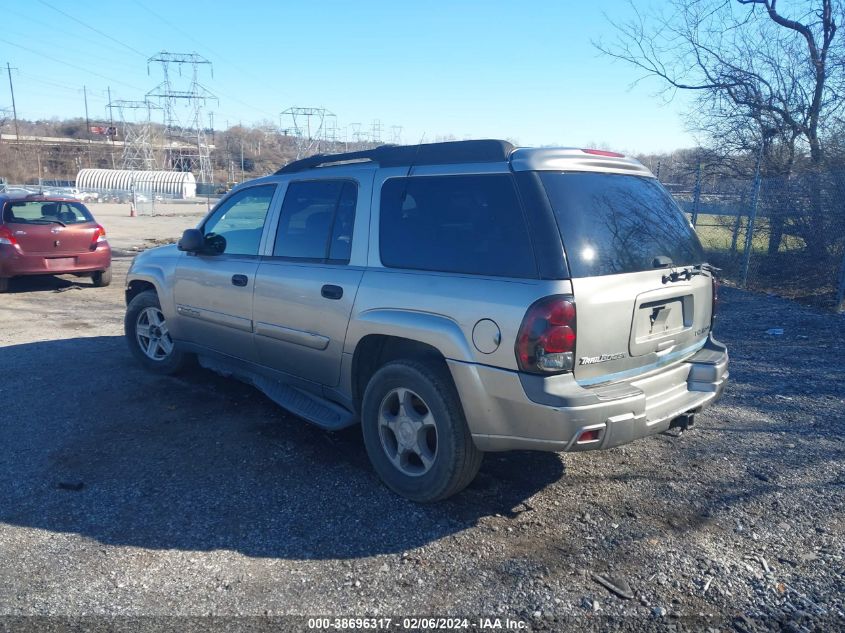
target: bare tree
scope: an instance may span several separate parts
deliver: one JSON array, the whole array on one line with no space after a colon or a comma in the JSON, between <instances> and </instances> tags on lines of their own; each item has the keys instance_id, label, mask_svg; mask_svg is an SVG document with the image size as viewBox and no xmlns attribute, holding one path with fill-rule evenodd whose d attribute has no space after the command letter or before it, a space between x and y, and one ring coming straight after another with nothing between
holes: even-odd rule
<instances>
[{"instance_id":1,"label":"bare tree","mask_svg":"<svg viewBox=\"0 0 845 633\"><path fill-rule=\"evenodd\" d=\"M612 40L595 43L602 52L642 69L645 77L658 77L669 97L676 91L690 91L696 94L689 124L728 157L763 151L764 165L778 175L789 175L800 153L805 155L817 170L825 160L824 136L845 104L845 45L837 31L844 14L841 0L803 0L791 3L789 15L783 13L775 0L667 0L659 11L643 14L631 3L633 18L624 22L609 18L616 34ZM783 228L783 217L774 219L770 251L777 251Z\"/></svg>"}]
</instances>

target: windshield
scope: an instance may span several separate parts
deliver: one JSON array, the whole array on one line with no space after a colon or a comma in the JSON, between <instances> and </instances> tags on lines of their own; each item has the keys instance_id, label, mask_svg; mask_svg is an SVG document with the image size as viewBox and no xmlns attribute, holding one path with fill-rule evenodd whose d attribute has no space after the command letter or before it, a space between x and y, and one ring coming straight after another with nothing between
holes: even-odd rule
<instances>
[{"instance_id":1,"label":"windshield","mask_svg":"<svg viewBox=\"0 0 845 633\"><path fill-rule=\"evenodd\" d=\"M629 175L577 172L566 173L542 172L540 176L557 219L568 260L571 273L574 278L644 271L654 268L655 257L668 257L675 266L699 264L705 261L703 251L694 229L671 197L655 179Z\"/></svg>"},{"instance_id":2,"label":"windshield","mask_svg":"<svg viewBox=\"0 0 845 633\"><path fill-rule=\"evenodd\" d=\"M41 201L13 201L6 204L3 217L4 223L19 224L51 224L56 223L65 225L92 222L93 218L85 206L78 202L56 201Z\"/></svg>"}]
</instances>

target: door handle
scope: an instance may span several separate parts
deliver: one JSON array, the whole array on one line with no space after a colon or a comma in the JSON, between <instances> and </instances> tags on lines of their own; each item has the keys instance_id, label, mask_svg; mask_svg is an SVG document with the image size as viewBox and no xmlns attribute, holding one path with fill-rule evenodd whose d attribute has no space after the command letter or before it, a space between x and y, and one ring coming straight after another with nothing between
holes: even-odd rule
<instances>
[{"instance_id":1,"label":"door handle","mask_svg":"<svg viewBox=\"0 0 845 633\"><path fill-rule=\"evenodd\" d=\"M321 294L324 298L338 300L342 298L343 294L343 289L339 286L326 284L328 285L322 285Z\"/></svg>"},{"instance_id":2,"label":"door handle","mask_svg":"<svg viewBox=\"0 0 845 633\"><path fill-rule=\"evenodd\" d=\"M241 274L234 274L231 279L232 284L236 286L243 287L247 286L248 282L248 276Z\"/></svg>"}]
</instances>

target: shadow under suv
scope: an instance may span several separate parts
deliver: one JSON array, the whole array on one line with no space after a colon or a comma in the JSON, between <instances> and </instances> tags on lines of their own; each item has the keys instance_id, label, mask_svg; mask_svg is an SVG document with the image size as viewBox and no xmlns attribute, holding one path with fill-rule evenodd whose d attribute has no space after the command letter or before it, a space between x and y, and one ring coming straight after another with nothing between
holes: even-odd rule
<instances>
[{"instance_id":1,"label":"shadow under suv","mask_svg":"<svg viewBox=\"0 0 845 633\"><path fill-rule=\"evenodd\" d=\"M273 175L241 184L220 201L196 229L186 230L180 242L137 255L127 276L125 332L132 353L150 370L172 374L192 355L209 369L250 382L286 409L328 430L360 423L372 466L391 489L415 501L435 501L459 492L476 476L484 452L518 449L573 451L609 448L682 425L719 397L727 379L728 351L711 336L717 283L692 226L655 177L634 159L599 150L515 148L504 141L467 141L409 146L384 146L361 152L310 157L285 166Z\"/></svg>"}]
</instances>

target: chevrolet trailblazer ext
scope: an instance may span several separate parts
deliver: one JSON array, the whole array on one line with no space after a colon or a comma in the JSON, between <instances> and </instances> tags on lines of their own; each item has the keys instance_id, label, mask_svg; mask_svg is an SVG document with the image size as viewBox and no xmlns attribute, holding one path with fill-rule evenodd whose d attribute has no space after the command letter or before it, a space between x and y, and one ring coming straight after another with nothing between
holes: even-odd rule
<instances>
[{"instance_id":1,"label":"chevrolet trailblazer ext","mask_svg":"<svg viewBox=\"0 0 845 633\"><path fill-rule=\"evenodd\" d=\"M137 255L127 276L125 332L133 355L152 372L173 373L193 355L207 368L249 382L286 409L328 430L361 423L367 453L380 478L397 493L421 502L443 499L465 488L478 472L484 451L522 450L573 451L608 448L692 422L693 415L718 399L728 378L726 348L711 336L717 284L692 226L653 175L636 160L602 150L515 148L504 141L466 141L412 146L384 146L362 152L308 157L234 189L178 243Z\"/></svg>"}]
</instances>

